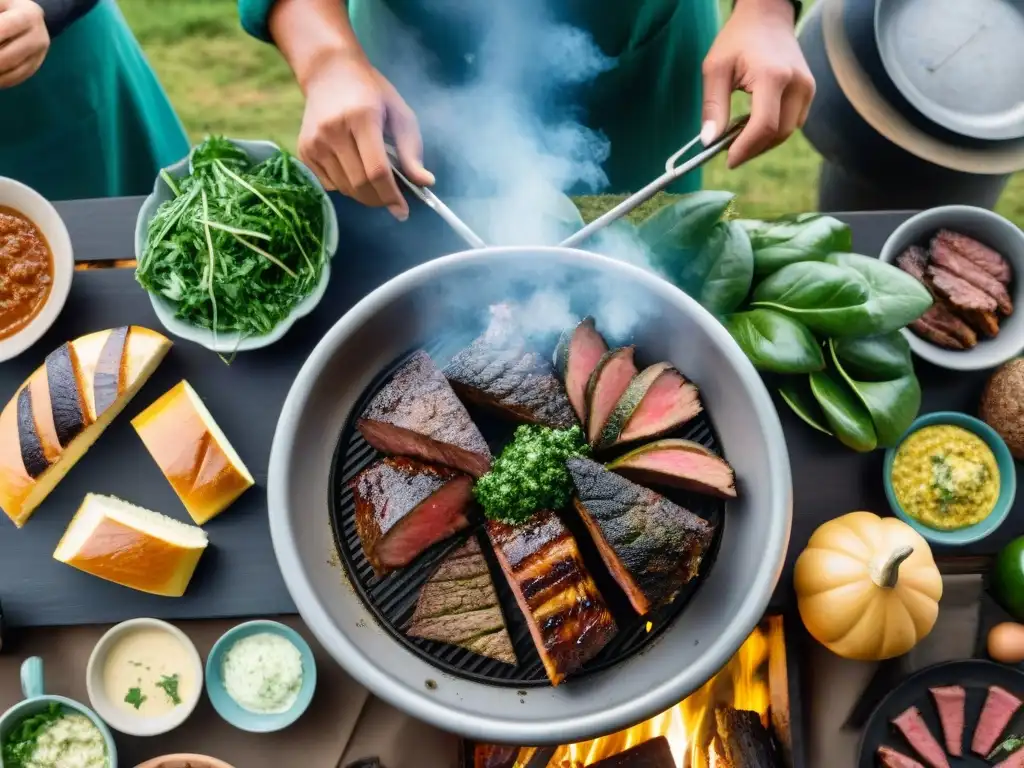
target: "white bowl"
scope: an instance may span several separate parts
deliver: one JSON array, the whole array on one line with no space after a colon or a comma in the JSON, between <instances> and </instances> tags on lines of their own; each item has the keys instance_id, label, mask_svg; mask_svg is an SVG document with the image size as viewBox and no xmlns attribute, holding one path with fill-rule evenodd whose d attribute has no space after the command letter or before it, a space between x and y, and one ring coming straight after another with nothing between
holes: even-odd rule
<instances>
[{"instance_id":1,"label":"white bowl","mask_svg":"<svg viewBox=\"0 0 1024 768\"><path fill-rule=\"evenodd\" d=\"M189 637L178 628L166 622L150 618L138 618L125 621L114 626L101 637L94 648L88 661L86 673L86 685L90 703L99 716L117 731L134 736L153 736L165 733L179 726L190 716L198 702L204 689L204 672L200 655ZM185 646L195 684L193 694L170 712L160 717L145 718L133 716L121 710L106 691L103 679L104 664L113 645L127 633L141 629L157 629L170 634Z\"/></svg>"},{"instance_id":2,"label":"white bowl","mask_svg":"<svg viewBox=\"0 0 1024 768\"><path fill-rule=\"evenodd\" d=\"M25 351L41 338L54 323L64 306L69 292L74 271L74 259L71 241L64 223L54 206L40 194L24 184L6 177L0 177L0 207L11 208L27 217L39 228L48 243L53 259L53 281L49 295L40 311L26 326L9 337L0 340L0 362L10 360Z\"/></svg>"},{"instance_id":3,"label":"white bowl","mask_svg":"<svg viewBox=\"0 0 1024 768\"><path fill-rule=\"evenodd\" d=\"M312 292L296 305L288 316L268 333L260 336L248 336L241 340L238 333L217 333L215 338L212 331L195 326L176 317L174 303L153 293L149 294L154 311L162 324L173 335L196 343L208 349L221 353L241 352L263 348L282 338L297 320L309 314L318 304L326 291L330 277L330 261L337 249L339 234L336 211L316 175L295 158L296 164L321 193L324 218L323 243L326 257L320 280ZM137 261L141 258L145 245L148 226L160 204L172 198L173 194L161 175L157 175L153 191L143 202L137 218L135 234L135 256ZM268 141L229 139L230 142L242 149L257 164L279 151L278 145ZM181 178L187 175L193 147L187 156L164 170L173 178Z\"/></svg>"},{"instance_id":4,"label":"white bowl","mask_svg":"<svg viewBox=\"0 0 1024 768\"><path fill-rule=\"evenodd\" d=\"M952 205L929 209L913 216L897 228L885 243L880 254L880 260L891 263L911 245L927 246L930 236L940 229L948 229L971 237L995 250L1008 260L1013 272L1010 292L1014 307L1014 313L1000 322L1000 333L993 339L980 339L974 348L967 350L951 350L942 348L920 337L906 327L902 332L914 353L937 366L953 370L980 370L995 367L1019 355L1024 348L1024 232L1009 220L987 209L961 205Z\"/></svg>"}]
</instances>

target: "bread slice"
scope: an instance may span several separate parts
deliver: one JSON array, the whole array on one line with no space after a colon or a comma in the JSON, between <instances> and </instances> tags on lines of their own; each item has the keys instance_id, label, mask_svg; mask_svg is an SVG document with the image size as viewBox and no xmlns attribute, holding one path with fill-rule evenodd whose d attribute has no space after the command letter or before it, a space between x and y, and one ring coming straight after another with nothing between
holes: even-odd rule
<instances>
[{"instance_id":1,"label":"bread slice","mask_svg":"<svg viewBox=\"0 0 1024 768\"><path fill-rule=\"evenodd\" d=\"M254 483L254 479L193 388L184 379L132 420L132 424L150 453L178 495L196 524L201 525L222 512Z\"/></svg>"},{"instance_id":2,"label":"bread slice","mask_svg":"<svg viewBox=\"0 0 1024 768\"><path fill-rule=\"evenodd\" d=\"M161 334L139 326L125 326L89 334L64 344L47 356L43 365L31 374L0 413L0 507L19 529L58 483L85 453L152 374L171 347L171 342Z\"/></svg>"},{"instance_id":3,"label":"bread slice","mask_svg":"<svg viewBox=\"0 0 1024 768\"><path fill-rule=\"evenodd\" d=\"M115 497L89 493L85 498L65 532L53 555L55 559L92 575L141 591L162 596L179 597L184 594L200 558L208 543L207 535L202 529L129 503Z\"/></svg>"}]
</instances>

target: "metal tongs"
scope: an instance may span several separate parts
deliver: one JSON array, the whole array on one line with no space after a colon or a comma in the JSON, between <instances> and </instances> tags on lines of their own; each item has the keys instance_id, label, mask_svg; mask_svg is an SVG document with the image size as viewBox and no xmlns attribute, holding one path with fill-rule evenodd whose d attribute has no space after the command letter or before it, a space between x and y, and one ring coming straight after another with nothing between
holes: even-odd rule
<instances>
[{"instance_id":1,"label":"metal tongs","mask_svg":"<svg viewBox=\"0 0 1024 768\"><path fill-rule=\"evenodd\" d=\"M601 216L577 231L561 243L560 247L574 247L585 241L597 232L626 215L688 173L704 165L732 144L747 124L750 115L744 115L734 120L724 132L702 150L688 159L684 159L694 148L701 144L700 135L693 139L666 160L663 174ZM385 144L396 177L419 199L438 214L455 232L474 248L484 248L487 244L436 195L428 189L412 183L401 171L396 149L390 144Z\"/></svg>"}]
</instances>

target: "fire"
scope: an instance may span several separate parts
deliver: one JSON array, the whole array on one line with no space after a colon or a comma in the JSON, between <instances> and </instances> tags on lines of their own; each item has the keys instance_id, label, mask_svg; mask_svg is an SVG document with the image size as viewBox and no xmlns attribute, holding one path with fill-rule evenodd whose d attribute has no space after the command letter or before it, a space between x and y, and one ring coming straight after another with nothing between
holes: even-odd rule
<instances>
[{"instance_id":1,"label":"fire","mask_svg":"<svg viewBox=\"0 0 1024 768\"><path fill-rule=\"evenodd\" d=\"M714 707L727 704L737 709L755 711L766 721L770 700L768 665L773 645L783 643L781 618L773 617L756 629L722 670L704 685L679 704L641 724L611 735L588 741L560 747L548 764L549 768L582 768L619 753L657 736L664 736L668 739L673 756L680 768L712 768L722 763L715 751L713 740L715 732Z\"/></svg>"}]
</instances>

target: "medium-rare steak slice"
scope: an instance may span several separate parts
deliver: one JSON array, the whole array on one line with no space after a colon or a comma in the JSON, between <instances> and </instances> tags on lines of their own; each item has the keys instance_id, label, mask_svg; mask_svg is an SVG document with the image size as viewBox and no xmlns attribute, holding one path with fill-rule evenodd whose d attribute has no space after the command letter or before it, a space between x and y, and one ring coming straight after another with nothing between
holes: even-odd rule
<instances>
[{"instance_id":1,"label":"medium-rare steak slice","mask_svg":"<svg viewBox=\"0 0 1024 768\"><path fill-rule=\"evenodd\" d=\"M998 686L990 686L986 698L983 708L976 725L972 739L971 749L974 753L985 756L991 752L1000 737L1022 704L1022 700L1010 692Z\"/></svg>"},{"instance_id":2,"label":"medium-rare steak slice","mask_svg":"<svg viewBox=\"0 0 1024 768\"><path fill-rule=\"evenodd\" d=\"M508 634L491 575L477 539L474 535L462 546L448 554L427 581L420 594L407 634L413 636L459 646L481 655L509 664L516 664L516 657Z\"/></svg>"},{"instance_id":3,"label":"medium-rare steak slice","mask_svg":"<svg viewBox=\"0 0 1024 768\"><path fill-rule=\"evenodd\" d=\"M468 526L466 512L472 500L472 478L449 468L431 465L406 457L391 457L373 463L350 481L354 496L356 528L366 556L378 575L406 565L429 547Z\"/></svg>"},{"instance_id":4,"label":"medium-rare steak slice","mask_svg":"<svg viewBox=\"0 0 1024 768\"><path fill-rule=\"evenodd\" d=\"M412 456L461 470L478 477L489 470L492 457L486 442L446 379L425 351L416 351L368 404L357 423L357 427L368 443L378 450L387 454Z\"/></svg>"},{"instance_id":5,"label":"medium-rare steak slice","mask_svg":"<svg viewBox=\"0 0 1024 768\"><path fill-rule=\"evenodd\" d=\"M896 266L911 275L920 282L925 283L925 274L929 258L927 251L919 246L910 246L896 258Z\"/></svg>"},{"instance_id":6,"label":"medium-rare steak slice","mask_svg":"<svg viewBox=\"0 0 1024 768\"><path fill-rule=\"evenodd\" d=\"M931 768L950 768L944 751L929 729L917 707L910 707L892 721L893 725L901 732L906 740Z\"/></svg>"},{"instance_id":7,"label":"medium-rare steak slice","mask_svg":"<svg viewBox=\"0 0 1024 768\"><path fill-rule=\"evenodd\" d=\"M962 744L963 740L966 691L962 686L955 685L951 686L935 687L929 689L938 711L947 752L952 755L957 756L962 755Z\"/></svg>"},{"instance_id":8,"label":"medium-rare steak slice","mask_svg":"<svg viewBox=\"0 0 1024 768\"><path fill-rule=\"evenodd\" d=\"M535 351L529 349L514 323L505 312L495 310L495 319L487 331L454 356L444 370L444 374L457 393L465 399L516 420L558 428L568 428L579 423L564 388L550 363Z\"/></svg>"},{"instance_id":9,"label":"medium-rare steak slice","mask_svg":"<svg viewBox=\"0 0 1024 768\"><path fill-rule=\"evenodd\" d=\"M663 362L648 367L634 378L620 398L604 426L595 447L599 449L606 449L615 445L660 437L683 425L698 415L702 410L697 387L688 381L671 365Z\"/></svg>"},{"instance_id":10,"label":"medium-rare steak slice","mask_svg":"<svg viewBox=\"0 0 1024 768\"><path fill-rule=\"evenodd\" d=\"M642 615L672 601L683 586L697 575L702 560L712 541L714 529L710 523L651 490L638 485L588 459L574 458L566 462L578 493L574 504L588 528L608 569L627 595L635 610Z\"/></svg>"},{"instance_id":11,"label":"medium-rare steak slice","mask_svg":"<svg viewBox=\"0 0 1024 768\"><path fill-rule=\"evenodd\" d=\"M587 417L587 386L591 376L601 359L608 351L608 345L596 328L594 319L586 316L572 331L564 331L554 352L554 363L563 379L568 398L581 423L585 425Z\"/></svg>"},{"instance_id":12,"label":"medium-rare steak slice","mask_svg":"<svg viewBox=\"0 0 1024 768\"><path fill-rule=\"evenodd\" d=\"M592 373L586 389L586 398L588 411L587 428L587 438L589 443L594 444L600 437L604 427L619 400L638 372L634 360L634 347L626 346L607 353L603 356Z\"/></svg>"},{"instance_id":13,"label":"medium-rare steak slice","mask_svg":"<svg viewBox=\"0 0 1024 768\"><path fill-rule=\"evenodd\" d=\"M877 754L881 768L925 768L922 764L912 758L905 755L885 745L878 747Z\"/></svg>"},{"instance_id":14,"label":"medium-rare steak slice","mask_svg":"<svg viewBox=\"0 0 1024 768\"><path fill-rule=\"evenodd\" d=\"M994 338L999 332L999 324L997 316L994 312L971 310L962 310L960 314L972 329L989 338Z\"/></svg>"},{"instance_id":15,"label":"medium-rare steak slice","mask_svg":"<svg viewBox=\"0 0 1024 768\"><path fill-rule=\"evenodd\" d=\"M555 686L599 653L617 632L617 627L592 578L585 568L575 540L554 512L542 509L524 524L513 526L494 521L488 521L487 529L498 559L530 629L531 635L551 683Z\"/></svg>"},{"instance_id":16,"label":"medium-rare steak slice","mask_svg":"<svg viewBox=\"0 0 1024 768\"><path fill-rule=\"evenodd\" d=\"M977 344L976 332L961 318L955 314L944 297L937 294L926 274L929 258L927 252L919 246L911 246L896 259L896 265L922 283L932 294L935 301L924 314L909 326L916 334L940 346L950 349L969 349Z\"/></svg>"},{"instance_id":17,"label":"medium-rare steak slice","mask_svg":"<svg viewBox=\"0 0 1024 768\"><path fill-rule=\"evenodd\" d=\"M967 259L990 274L1004 284L1008 284L1012 278L1011 268L1008 262L1001 254L970 237L947 230L940 230L933 239L933 245L937 242L947 245L958 252Z\"/></svg>"},{"instance_id":18,"label":"medium-rare steak slice","mask_svg":"<svg viewBox=\"0 0 1024 768\"><path fill-rule=\"evenodd\" d=\"M932 285L939 295L943 296L956 308L962 310L972 310L986 312L994 312L998 306L995 298L945 268L931 264L928 268L926 273Z\"/></svg>"},{"instance_id":19,"label":"medium-rare steak slice","mask_svg":"<svg viewBox=\"0 0 1024 768\"><path fill-rule=\"evenodd\" d=\"M937 266L945 269L975 286L991 296L995 299L1000 313L1007 316L1013 313L1013 306L1006 285L998 280L985 270L972 262L939 238L934 238L930 252L931 262Z\"/></svg>"},{"instance_id":20,"label":"medium-rare steak slice","mask_svg":"<svg viewBox=\"0 0 1024 768\"><path fill-rule=\"evenodd\" d=\"M724 498L736 498L733 469L725 460L700 444L692 441L679 439L662 439L634 449L609 463L608 468L636 482L675 487Z\"/></svg>"}]
</instances>

